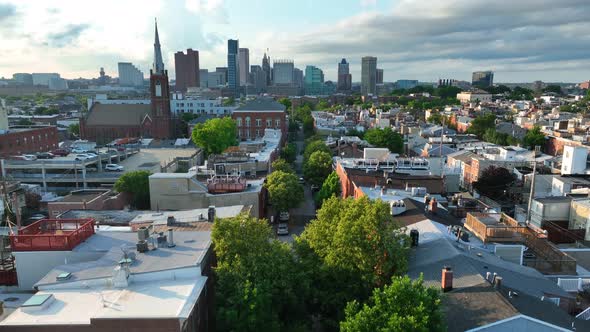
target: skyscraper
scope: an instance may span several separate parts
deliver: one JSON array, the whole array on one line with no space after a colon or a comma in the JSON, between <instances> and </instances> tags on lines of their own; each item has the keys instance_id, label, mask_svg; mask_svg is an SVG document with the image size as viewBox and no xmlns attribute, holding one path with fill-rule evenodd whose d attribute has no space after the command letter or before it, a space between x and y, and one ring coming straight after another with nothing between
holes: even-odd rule
<instances>
[{"instance_id":1,"label":"skyscraper","mask_svg":"<svg viewBox=\"0 0 590 332\"><path fill-rule=\"evenodd\" d=\"M296 86L300 88L303 88L304 84L304 75L302 70L297 68L294 68L293 71L293 81Z\"/></svg>"},{"instance_id":2,"label":"skyscraper","mask_svg":"<svg viewBox=\"0 0 590 332\"><path fill-rule=\"evenodd\" d=\"M247 48L239 48L239 70L240 86L245 86L248 82L250 65L249 62L249 49Z\"/></svg>"},{"instance_id":3,"label":"skyscraper","mask_svg":"<svg viewBox=\"0 0 590 332\"><path fill-rule=\"evenodd\" d=\"M383 84L383 80L384 70L382 69L376 69L376 84Z\"/></svg>"},{"instance_id":4,"label":"skyscraper","mask_svg":"<svg viewBox=\"0 0 590 332\"><path fill-rule=\"evenodd\" d=\"M265 73L266 77L266 84L267 86L271 85L271 73L270 58L265 52L262 61L262 68Z\"/></svg>"},{"instance_id":5,"label":"skyscraper","mask_svg":"<svg viewBox=\"0 0 590 332\"><path fill-rule=\"evenodd\" d=\"M494 75L492 71L477 71L472 73L472 85L476 87L489 87L493 86L493 77Z\"/></svg>"},{"instance_id":6,"label":"skyscraper","mask_svg":"<svg viewBox=\"0 0 590 332\"><path fill-rule=\"evenodd\" d=\"M274 61L273 66L273 84L293 84L293 78L294 64L293 60L284 60L280 59Z\"/></svg>"},{"instance_id":7,"label":"skyscraper","mask_svg":"<svg viewBox=\"0 0 590 332\"><path fill-rule=\"evenodd\" d=\"M239 56L238 52L239 48L239 40L228 39L228 51L227 66L228 72L227 76L228 84L229 89L231 90L234 96L238 97L239 95L240 72L239 71Z\"/></svg>"},{"instance_id":8,"label":"skyscraper","mask_svg":"<svg viewBox=\"0 0 590 332\"><path fill-rule=\"evenodd\" d=\"M337 87L338 91L349 91L352 89L351 76L350 72L349 71L349 64L344 57L339 64L338 62L338 74Z\"/></svg>"},{"instance_id":9,"label":"skyscraper","mask_svg":"<svg viewBox=\"0 0 590 332\"><path fill-rule=\"evenodd\" d=\"M199 52L191 49L187 49L186 55L181 51L175 53L176 90L181 91L186 91L188 87L200 87L199 59Z\"/></svg>"},{"instance_id":10,"label":"skyscraper","mask_svg":"<svg viewBox=\"0 0 590 332\"><path fill-rule=\"evenodd\" d=\"M202 88L207 88L208 86L208 80L209 76L208 69L199 69L199 75L200 85L198 85Z\"/></svg>"},{"instance_id":11,"label":"skyscraper","mask_svg":"<svg viewBox=\"0 0 590 332\"><path fill-rule=\"evenodd\" d=\"M324 76L323 72L321 69L314 66L310 65L306 66L305 75L304 82L305 80L305 95L319 95L323 94L323 90Z\"/></svg>"},{"instance_id":12,"label":"skyscraper","mask_svg":"<svg viewBox=\"0 0 590 332\"><path fill-rule=\"evenodd\" d=\"M362 58L361 79L361 95L366 96L370 94L375 96L376 92L376 84L377 58L370 56L366 56Z\"/></svg>"},{"instance_id":13,"label":"skyscraper","mask_svg":"<svg viewBox=\"0 0 590 332\"><path fill-rule=\"evenodd\" d=\"M266 84L266 73L262 68L260 65L252 65L250 71L250 80L255 92L256 93L260 93L266 90L267 85Z\"/></svg>"}]
</instances>

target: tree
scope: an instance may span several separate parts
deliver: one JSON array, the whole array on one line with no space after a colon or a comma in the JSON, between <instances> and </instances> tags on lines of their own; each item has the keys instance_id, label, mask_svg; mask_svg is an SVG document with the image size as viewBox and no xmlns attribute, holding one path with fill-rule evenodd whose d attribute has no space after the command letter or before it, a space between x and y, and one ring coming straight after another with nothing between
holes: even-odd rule
<instances>
[{"instance_id":1,"label":"tree","mask_svg":"<svg viewBox=\"0 0 590 332\"><path fill-rule=\"evenodd\" d=\"M348 130L346 134L348 136L356 136L360 138L361 139L363 139L365 133L364 132L364 131L357 130L356 128L352 128Z\"/></svg>"},{"instance_id":2,"label":"tree","mask_svg":"<svg viewBox=\"0 0 590 332\"><path fill-rule=\"evenodd\" d=\"M68 131L70 134L71 135L78 137L79 137L80 133L80 128L79 124L72 124L68 126Z\"/></svg>"},{"instance_id":3,"label":"tree","mask_svg":"<svg viewBox=\"0 0 590 332\"><path fill-rule=\"evenodd\" d=\"M313 135L315 131L314 124L314 120L312 116L310 115L303 117L303 129L304 135L305 137L309 137Z\"/></svg>"},{"instance_id":4,"label":"tree","mask_svg":"<svg viewBox=\"0 0 590 332\"><path fill-rule=\"evenodd\" d=\"M17 125L22 126L29 126L33 125L33 122L28 119L20 119L17 123Z\"/></svg>"},{"instance_id":5,"label":"tree","mask_svg":"<svg viewBox=\"0 0 590 332\"><path fill-rule=\"evenodd\" d=\"M303 187L299 184L297 176L292 173L288 173L281 171L274 171L267 177L265 185L266 189L268 190L270 202L277 211L287 211L291 208L297 207L304 199L304 194Z\"/></svg>"},{"instance_id":6,"label":"tree","mask_svg":"<svg viewBox=\"0 0 590 332\"><path fill-rule=\"evenodd\" d=\"M226 149L231 146L237 145L236 132L236 125L235 121L228 117L216 118L208 120L204 123L197 124L194 128L192 134L192 141L198 146L202 147L207 155L212 154L218 154L222 152Z\"/></svg>"},{"instance_id":7,"label":"tree","mask_svg":"<svg viewBox=\"0 0 590 332\"><path fill-rule=\"evenodd\" d=\"M370 129L365 133L364 138L367 142L375 146L376 147L387 148L393 153L402 153L404 145L403 138L399 133L393 131L391 128L388 127L383 129L378 128L374 128Z\"/></svg>"},{"instance_id":8,"label":"tree","mask_svg":"<svg viewBox=\"0 0 590 332\"><path fill-rule=\"evenodd\" d=\"M473 183L473 188L483 195L494 199L503 197L506 193L505 192L514 181L514 176L508 169L491 165L487 168L483 170L482 175L478 177L477 181Z\"/></svg>"},{"instance_id":9,"label":"tree","mask_svg":"<svg viewBox=\"0 0 590 332\"><path fill-rule=\"evenodd\" d=\"M299 269L289 246L276 240L272 234L272 230L266 221L250 217L244 213L233 218L215 219L211 235L217 259L217 265L214 270L216 285L215 290L216 302L216 331L280 331L286 328L300 324L305 317L305 309L300 292L305 292L307 283L304 273Z\"/></svg>"},{"instance_id":10,"label":"tree","mask_svg":"<svg viewBox=\"0 0 590 332\"><path fill-rule=\"evenodd\" d=\"M272 162L272 168L274 172L279 171L287 173L295 173L292 167L286 160L279 158Z\"/></svg>"},{"instance_id":11,"label":"tree","mask_svg":"<svg viewBox=\"0 0 590 332\"><path fill-rule=\"evenodd\" d=\"M289 111L291 109L292 103L290 99L286 97L278 99L278 102L284 105L287 111Z\"/></svg>"},{"instance_id":12,"label":"tree","mask_svg":"<svg viewBox=\"0 0 590 332\"><path fill-rule=\"evenodd\" d=\"M321 99L316 106L316 109L319 110L325 110L329 108L330 107L329 103L325 100Z\"/></svg>"},{"instance_id":13,"label":"tree","mask_svg":"<svg viewBox=\"0 0 590 332\"><path fill-rule=\"evenodd\" d=\"M490 114L481 115L475 118L471 123L468 129L467 128L467 133L474 134L480 138L482 138L486 131L491 128L495 128L496 115L490 113Z\"/></svg>"},{"instance_id":14,"label":"tree","mask_svg":"<svg viewBox=\"0 0 590 332\"><path fill-rule=\"evenodd\" d=\"M361 331L389 331L393 332L418 331L426 332L433 331L445 331L444 315L441 309L440 293L437 289L424 286L421 278L413 282L407 275L403 277L394 277L391 283L382 289L375 289L369 301L361 306L357 301L353 301L348 304L345 311L346 319L340 323L340 331L344 332Z\"/></svg>"},{"instance_id":15,"label":"tree","mask_svg":"<svg viewBox=\"0 0 590 332\"><path fill-rule=\"evenodd\" d=\"M119 192L123 192L131 194L133 199L133 205L139 209L150 209L149 176L152 174L148 171L132 171L124 174L116 181L114 188Z\"/></svg>"},{"instance_id":16,"label":"tree","mask_svg":"<svg viewBox=\"0 0 590 332\"><path fill-rule=\"evenodd\" d=\"M543 92L550 92L555 93L559 95L561 95L563 94L562 89L560 85L547 85L543 90Z\"/></svg>"},{"instance_id":17,"label":"tree","mask_svg":"<svg viewBox=\"0 0 590 332\"><path fill-rule=\"evenodd\" d=\"M533 129L529 130L525 135L523 139L523 142L525 146L533 150L535 146L539 146L542 147L545 145L545 141L546 139L539 126L534 126Z\"/></svg>"},{"instance_id":18,"label":"tree","mask_svg":"<svg viewBox=\"0 0 590 332\"><path fill-rule=\"evenodd\" d=\"M381 201L372 201L365 197L358 199L349 198L343 199L333 197L326 200L318 211L317 218L310 223L295 241L294 246L296 253L300 260L302 269L309 275L311 288L308 296L307 305L310 310L320 315L324 324L335 329L343 318L343 310L348 302L355 300L363 302L369 298L373 288L383 286L389 282L392 276L404 273L407 267L408 240L401 228L392 219L389 205Z\"/></svg>"},{"instance_id":19,"label":"tree","mask_svg":"<svg viewBox=\"0 0 590 332\"><path fill-rule=\"evenodd\" d=\"M319 140L314 140L306 144L306 146L304 150L303 159L305 163L315 151L321 151L326 152L331 154L331 150L330 149L323 141Z\"/></svg>"},{"instance_id":20,"label":"tree","mask_svg":"<svg viewBox=\"0 0 590 332\"><path fill-rule=\"evenodd\" d=\"M317 204L321 206L324 201L329 198L334 196L339 198L341 191L341 186L338 175L334 170L326 179L323 183L321 188L316 197Z\"/></svg>"},{"instance_id":21,"label":"tree","mask_svg":"<svg viewBox=\"0 0 590 332\"><path fill-rule=\"evenodd\" d=\"M432 113L428 119L426 120L429 122L435 124L441 125L443 121L443 117L440 113L436 112L438 113Z\"/></svg>"},{"instance_id":22,"label":"tree","mask_svg":"<svg viewBox=\"0 0 590 332\"><path fill-rule=\"evenodd\" d=\"M289 163L291 163L295 162L297 154L297 148L296 144L292 143L288 143L288 144L284 146L280 153L281 158L282 158Z\"/></svg>"},{"instance_id":23,"label":"tree","mask_svg":"<svg viewBox=\"0 0 590 332\"><path fill-rule=\"evenodd\" d=\"M307 182L308 182L314 185L320 186L325 180L332 171L332 158L331 154L323 151L317 151L312 153L308 160L304 163L303 168L303 174Z\"/></svg>"},{"instance_id":24,"label":"tree","mask_svg":"<svg viewBox=\"0 0 590 332\"><path fill-rule=\"evenodd\" d=\"M234 97L230 97L228 98L223 100L223 106L233 106L235 103L235 99Z\"/></svg>"}]
</instances>

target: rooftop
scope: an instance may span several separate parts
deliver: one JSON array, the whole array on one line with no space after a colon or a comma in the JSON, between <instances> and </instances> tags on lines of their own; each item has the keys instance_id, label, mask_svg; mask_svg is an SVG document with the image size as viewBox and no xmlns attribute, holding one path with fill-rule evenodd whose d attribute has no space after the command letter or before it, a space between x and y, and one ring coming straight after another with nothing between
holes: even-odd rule
<instances>
[{"instance_id":1,"label":"rooftop","mask_svg":"<svg viewBox=\"0 0 590 332\"><path fill-rule=\"evenodd\" d=\"M95 103L90 109L87 116L87 125L111 125L116 124L120 126L138 126L146 115L151 111L151 104L105 104Z\"/></svg>"},{"instance_id":2,"label":"rooftop","mask_svg":"<svg viewBox=\"0 0 590 332\"><path fill-rule=\"evenodd\" d=\"M249 112L254 111L256 112L263 111L284 112L286 107L282 104L277 102L273 99L269 98L257 98L247 102L243 105L234 110L234 112Z\"/></svg>"},{"instance_id":3,"label":"rooftop","mask_svg":"<svg viewBox=\"0 0 590 332\"><path fill-rule=\"evenodd\" d=\"M72 191L67 195L62 198L61 202L89 202L106 193L110 191L109 189L88 189L84 190L78 190Z\"/></svg>"}]
</instances>

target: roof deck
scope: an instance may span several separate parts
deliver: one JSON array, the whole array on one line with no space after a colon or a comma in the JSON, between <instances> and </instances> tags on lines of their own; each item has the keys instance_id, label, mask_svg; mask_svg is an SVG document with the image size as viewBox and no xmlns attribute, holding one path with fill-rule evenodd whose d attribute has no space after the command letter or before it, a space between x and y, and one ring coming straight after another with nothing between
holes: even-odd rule
<instances>
[{"instance_id":1,"label":"roof deck","mask_svg":"<svg viewBox=\"0 0 590 332\"><path fill-rule=\"evenodd\" d=\"M90 218L85 219L43 219L38 221L19 230L18 234L14 234L10 236L11 247L12 251L66 251L74 249L76 246L94 234L94 220Z\"/></svg>"}]
</instances>

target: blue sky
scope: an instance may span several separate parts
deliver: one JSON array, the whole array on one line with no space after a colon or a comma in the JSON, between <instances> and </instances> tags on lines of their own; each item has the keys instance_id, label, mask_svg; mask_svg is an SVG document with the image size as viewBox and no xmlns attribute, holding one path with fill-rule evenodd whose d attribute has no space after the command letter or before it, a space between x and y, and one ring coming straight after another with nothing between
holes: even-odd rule
<instances>
[{"instance_id":1,"label":"blue sky","mask_svg":"<svg viewBox=\"0 0 590 332\"><path fill-rule=\"evenodd\" d=\"M173 52L189 48L200 50L201 67L210 69L226 65L226 39L234 38L240 39L240 46L250 48L250 64L259 63L264 51L268 48L272 59L294 59L296 67L303 69L309 63L324 69L327 79L335 79L337 64L342 57L349 59L354 82L360 79L360 58L365 55L378 56L378 67L384 69L385 80L410 79L434 81L439 78L470 79L471 71L492 69L496 72L495 81L517 82L538 80L576 82L590 79L590 0L495 0L492 6L489 0L322 0L250 0L104 0L100 1L52 0L0 0L0 39L3 45L0 60L0 76L10 77L14 72L59 72L66 78L96 77L101 66L112 76L116 76L117 61L131 61L147 72L152 61L153 19L158 18L165 64L174 76Z\"/></svg>"}]
</instances>

